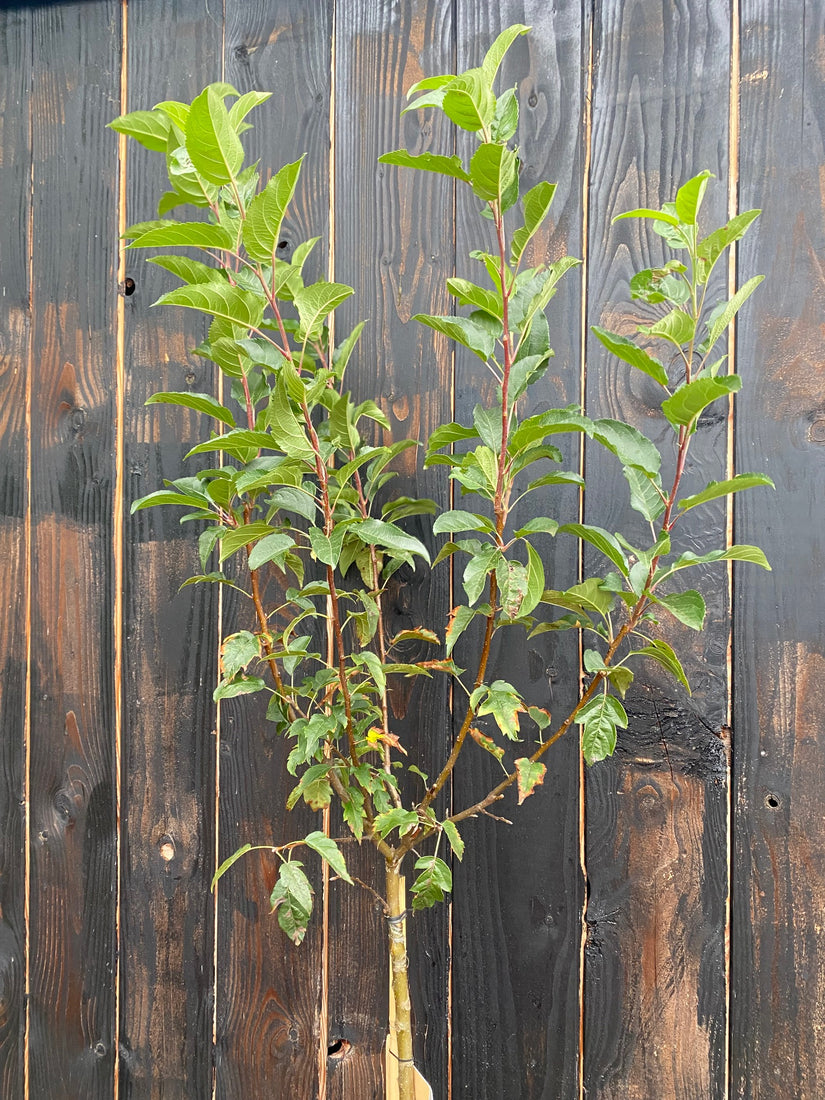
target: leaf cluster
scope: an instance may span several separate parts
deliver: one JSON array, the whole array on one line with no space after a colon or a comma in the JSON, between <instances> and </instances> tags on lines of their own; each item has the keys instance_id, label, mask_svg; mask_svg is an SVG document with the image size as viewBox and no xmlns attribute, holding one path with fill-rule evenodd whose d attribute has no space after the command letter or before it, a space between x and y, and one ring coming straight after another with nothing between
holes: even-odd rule
<instances>
[{"instance_id":1,"label":"leaf cluster","mask_svg":"<svg viewBox=\"0 0 825 1100\"><path fill-rule=\"evenodd\" d=\"M290 743L287 767L295 782L286 806L302 802L318 812L337 800L351 839L370 841L393 866L416 853L413 908L432 906L452 888L449 866L437 853L442 835L459 860L465 846L456 824L483 810L513 784L522 803L545 779L544 751L573 724L581 725L583 754L590 765L612 753L628 718L623 703L638 657L656 661L689 691L682 664L657 627L662 613L698 631L706 609L699 591L670 587L680 571L718 560L745 560L769 567L759 548L738 545L699 556L676 545L677 522L687 511L738 491L772 483L762 474L743 474L680 494L687 453L705 409L741 386L713 353L760 278L751 279L726 302L705 301L713 269L759 213L748 211L701 238L698 219L709 172L685 182L672 203L619 216L649 219L675 257L661 267L636 273L629 290L662 315L629 336L592 327L607 352L659 384L662 414L672 426L676 477L666 484L659 448L636 428L616 419L590 419L578 405L524 414L525 397L541 380L553 355L546 309L576 258L540 259L556 186L543 182L521 191L516 89L494 90L506 49L530 28L518 23L497 37L479 68L426 78L411 88L409 110L440 110L475 145L469 156L389 152L382 163L445 176L480 204L487 245L473 252L478 279L447 278L456 311L444 316L419 315L418 322L469 350L483 366L489 400L474 407L471 423L442 423L423 443L424 466L443 467L460 505L438 514L433 501L391 494L395 460L419 440L391 440L385 411L346 389L346 368L356 352L363 321L335 343L331 317L354 292L347 285L309 276L316 238L297 244L288 260L279 256L279 241L300 181L302 158L284 165L264 184L256 164L246 165L242 139L249 114L269 97L212 83L190 104L168 101L121 117L110 125L165 158L170 188L160 199L157 219L130 227L128 248L161 250L150 259L180 281L157 302L199 311L209 326L195 353L214 362L224 379L223 396L188 391L157 393L149 401L202 413L210 429L189 453L211 463L134 502L132 511L173 504L198 525L201 573L185 582L231 584L250 599L249 625L222 640L217 700L263 692L269 696L267 716ZM499 630L584 632L586 686L574 710L560 723L489 669L492 640ZM388 700L395 679L448 675L467 709L455 743L431 780L395 731ZM630 503L651 528L648 546L564 514L564 503L586 488L579 472L563 469L563 435L604 448L618 460L628 485ZM463 596L445 624L423 624L390 637L384 616L388 585L398 568L433 568L452 560ZM438 819L433 806L468 739L497 757L505 778L484 800ZM284 845L271 904L288 936L300 943L312 908L312 888L292 845ZM548 538L572 538L596 551L597 572L565 590L556 590L544 571ZM319 854L341 879L350 879L338 844L316 829L301 842ZM461 641L473 622L482 626L477 652ZM405 798L399 772L412 773L419 795ZM423 525L442 542L432 563ZM468 677L453 659L457 644L473 668ZM269 579L277 581L278 600L264 604ZM251 848L246 845L220 867L218 877ZM422 855L421 844L435 836L436 853ZM677 354L678 378L663 363ZM521 747L526 732L536 740L532 751ZM190 211L187 220L167 216L182 207Z\"/></svg>"}]
</instances>

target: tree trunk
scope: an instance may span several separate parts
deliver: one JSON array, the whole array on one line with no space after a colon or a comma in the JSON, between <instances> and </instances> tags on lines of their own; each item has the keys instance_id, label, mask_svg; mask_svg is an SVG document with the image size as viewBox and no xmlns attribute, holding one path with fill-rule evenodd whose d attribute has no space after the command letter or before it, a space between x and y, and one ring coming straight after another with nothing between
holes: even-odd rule
<instances>
[{"instance_id":1,"label":"tree trunk","mask_svg":"<svg viewBox=\"0 0 825 1100\"><path fill-rule=\"evenodd\" d=\"M403 872L389 860L386 864L386 899L389 907L388 920L388 931L391 973L391 982L395 1013L388 1059L387 1074L398 1073L398 1100L414 1100L413 1030L408 977L408 961L406 943L405 898Z\"/></svg>"}]
</instances>

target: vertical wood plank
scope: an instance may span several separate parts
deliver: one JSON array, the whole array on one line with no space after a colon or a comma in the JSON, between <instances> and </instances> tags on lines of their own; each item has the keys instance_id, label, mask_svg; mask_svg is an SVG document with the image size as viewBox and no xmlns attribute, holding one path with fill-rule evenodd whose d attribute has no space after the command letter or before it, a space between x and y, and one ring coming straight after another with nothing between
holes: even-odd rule
<instances>
[{"instance_id":1,"label":"vertical wood plank","mask_svg":"<svg viewBox=\"0 0 825 1100\"><path fill-rule=\"evenodd\" d=\"M34 161L32 459L31 514L33 547L30 798L31 813L30 1094L32 1100L111 1097L113 1088L116 933L117 826L114 765L114 674L112 533L117 202L117 169L104 123L118 111L120 71L120 4L104 1L91 6L75 2L33 10L32 135Z\"/></svg>"},{"instance_id":2,"label":"vertical wood plank","mask_svg":"<svg viewBox=\"0 0 825 1100\"><path fill-rule=\"evenodd\" d=\"M466 823L467 850L463 862L455 867L454 943L454 1095L504 1100L574 1096L578 1088L580 934L583 886L579 862L579 752L575 735L560 742L548 755L546 783L519 809L511 795L498 812L515 820L512 827L484 819ZM551 262L566 254L582 256L583 118L583 60L586 56L588 18L580 4L508 0L500 5L459 4L457 70L478 64L498 32L516 21L532 26L529 36L517 39L506 58L498 90L517 84L520 100L519 140L524 188L546 179L558 184L550 218L534 243L528 263ZM575 638L547 633L530 642L514 628L495 637L488 678L509 680L534 704L548 708L559 722L574 704L578 685L578 655ZM519 410L522 417L582 400L580 383L581 279L576 271L564 278L548 313L554 357L549 370ZM486 793L501 777L490 755L470 744L456 770L453 798L458 809ZM461 274L480 282L478 265L466 257L470 249L491 247L478 216L478 202L459 192L456 254ZM474 356L457 354L456 420L471 424L473 405L491 394ZM548 538L539 544L549 587L564 588L577 581L576 547ZM576 494L552 488L530 498L520 513L522 522L533 515L577 516ZM579 440L565 440L565 469L579 469ZM464 598L457 576L456 603ZM473 668L470 655L458 662Z\"/></svg>"},{"instance_id":3,"label":"vertical wood plank","mask_svg":"<svg viewBox=\"0 0 825 1100\"><path fill-rule=\"evenodd\" d=\"M626 704L631 726L621 734L617 756L590 769L586 778L586 859L589 889L585 959L584 1083L589 1095L632 1099L653 1096L704 1099L724 1096L726 1005L725 941L726 855L726 762L724 745L718 736L726 709L727 592L718 568L712 576L691 576L690 586L702 589L708 604L707 629L694 641L670 622L661 628L683 656L694 691L690 699L670 681L641 666ZM629 335L648 318L649 307L629 302L628 277L640 267L658 264L664 250L648 223L623 222L611 228L610 219L620 211L670 200L679 184L707 166L721 178L706 199L707 225L725 221L729 102L730 4L687 2L676 5L607 3L595 7L588 304L590 321ZM673 476L672 431L660 413L654 384L613 359L591 338L588 345L587 414L617 417L635 424L663 449L665 484ZM643 519L629 510L628 491L617 462L597 447L587 448L586 520L649 542ZM726 412L722 405L701 420L684 491L722 477L726 468ZM680 525L678 546L700 552L724 542L724 509L704 509L692 524Z\"/></svg>"},{"instance_id":4,"label":"vertical wood plank","mask_svg":"<svg viewBox=\"0 0 825 1100\"><path fill-rule=\"evenodd\" d=\"M323 888L317 860L307 859L307 870L313 875L317 906L304 942L295 947L281 930L267 903L277 872L277 860L257 852L236 865L219 887L217 1046L217 1093L226 1100L242 1096L277 1095L313 1098L318 1095L323 965ZM253 88L274 93L250 118L255 128L247 137L252 160L260 157L264 181L284 164L307 154L292 211L283 228L284 257L300 242L316 235L323 238L306 269L316 279L326 272L326 240L329 222L328 206L331 4L326 0L229 0L226 6L225 78L243 93ZM220 772L220 854L223 859L244 843L285 843L321 827L321 817L302 807L288 814L284 805L294 782L284 768L290 746L265 719L265 703L258 697L222 702ZM224 602L223 634L253 626L246 601L238 602L231 592ZM266 593L277 604L277 583L273 581Z\"/></svg>"},{"instance_id":5,"label":"vertical wood plank","mask_svg":"<svg viewBox=\"0 0 825 1100\"><path fill-rule=\"evenodd\" d=\"M194 525L179 526L179 509L142 510L126 522L124 657L120 1072L121 1097L209 1097L212 1088L213 906L210 884L215 864L215 710L210 696L215 683L218 598L215 586L201 585L177 591L186 576L198 571ZM171 479L195 472L196 461L183 462L183 455L202 435L204 420L179 408L143 407L148 396L160 390L210 391L214 384L212 364L190 353L203 336L204 319L167 307L151 310L153 301L177 282L138 252L126 253L126 276L134 281L134 292L124 298L126 505ZM143 0L129 5L127 27L127 110L147 109L163 99L190 100L208 82L221 77L223 25L207 0ZM169 186L161 159L129 141L126 159L126 224L155 217L158 197ZM105 164L117 160L117 138L110 134Z\"/></svg>"},{"instance_id":6,"label":"vertical wood plank","mask_svg":"<svg viewBox=\"0 0 825 1100\"><path fill-rule=\"evenodd\" d=\"M3 563L0 603L4 610L0 620L0 1096L22 1096L24 1084L25 966L26 960L24 822L27 546L26 541L27 473L26 395L30 332L29 239L31 196L31 164L28 137L30 98L31 13L0 11L0 194L6 196L5 215L0 221L0 559Z\"/></svg>"},{"instance_id":7,"label":"vertical wood plank","mask_svg":"<svg viewBox=\"0 0 825 1100\"><path fill-rule=\"evenodd\" d=\"M375 398L390 418L393 438L425 439L438 423L450 419L451 364L448 350L410 318L418 312L449 312L443 280L453 269L452 188L447 180L377 164L379 154L397 148L441 152L450 144L444 127L428 113L399 117L407 88L425 75L450 71L452 64L452 5L446 0L416 0L403 4L359 0L336 4L335 57L335 277L355 287L354 306L337 311L342 332L362 316L370 319L346 378L355 395ZM368 893L335 887L330 895L330 1039L343 1038L353 1045L330 1069L329 1100L383 1100L381 1058L386 1031L388 990L385 922ZM447 1033L449 954L445 905L408 921L418 1064L437 1096L447 1096ZM433 775L445 760L450 724L446 684L436 677L423 688L406 681L396 687L391 702L391 718L409 752L409 761ZM439 628L447 616L449 568L442 565L430 580L406 567L393 576L386 604L389 632L425 624ZM412 449L395 466L402 474L393 484L393 493L431 497L441 508L448 507L443 478L415 469L420 459ZM384 873L373 849L366 849L351 860L357 876L383 893ZM405 526L418 537L424 532L412 519Z\"/></svg>"},{"instance_id":8,"label":"vertical wood plank","mask_svg":"<svg viewBox=\"0 0 825 1100\"><path fill-rule=\"evenodd\" d=\"M822 354L825 308L823 185L825 178L825 8L820 0L792 6L768 0L746 0L741 7L741 95L740 208L759 206L765 211L739 250L741 275L766 272L765 288L741 319L736 352L744 390L737 406L736 469L765 469L776 481L777 493L742 494L735 511L735 537L762 545L774 569L770 575L744 568L735 572L734 685L734 805L731 1094L740 1100L812 1100L825 1092L825 935L822 918L825 895L825 823L822 806L825 715L825 630L822 613L823 529L818 503L825 497L825 375Z\"/></svg>"}]
</instances>

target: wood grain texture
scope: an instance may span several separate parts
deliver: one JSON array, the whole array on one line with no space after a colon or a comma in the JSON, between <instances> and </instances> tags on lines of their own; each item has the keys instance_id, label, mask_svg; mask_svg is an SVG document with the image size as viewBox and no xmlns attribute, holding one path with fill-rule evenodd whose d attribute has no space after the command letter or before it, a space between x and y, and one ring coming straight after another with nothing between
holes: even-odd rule
<instances>
[{"instance_id":1,"label":"wood grain texture","mask_svg":"<svg viewBox=\"0 0 825 1100\"><path fill-rule=\"evenodd\" d=\"M427 74L450 71L452 60L452 5L444 0L391 5L374 0L336 4L335 84L335 276L355 288L354 304L339 311L342 333L362 316L370 319L346 379L356 395L374 397L389 416L393 440L407 437L424 440L438 423L450 419L451 359L445 344L411 319L417 312L448 312L443 280L453 269L452 189L448 180L377 164L378 155L395 148L441 151L449 140L444 127L430 113L400 117L408 87ZM369 894L337 891L330 896L330 1034L347 1038L353 1046L330 1075L329 1100L383 1097L381 1062L387 1023L388 976L384 948L386 928ZM408 923L417 1064L439 1097L446 1095L449 958L447 906L418 915ZM423 687L410 680L394 685L390 719L410 754L408 760L433 775L445 758L450 726L447 684L438 676ZM386 604L388 632L425 624L443 634L448 608L449 566L441 566L430 580L406 567L393 576ZM392 485L392 494L431 497L442 509L448 500L444 477L420 471L417 452L409 449L396 465L401 475ZM384 870L372 849L362 853L358 875L383 893ZM425 527L412 518L403 524L412 534L423 536ZM402 659L433 655L412 649ZM362 951L360 943L377 946Z\"/></svg>"},{"instance_id":2,"label":"wood grain texture","mask_svg":"<svg viewBox=\"0 0 825 1100\"><path fill-rule=\"evenodd\" d=\"M30 179L31 163L28 139L30 82L31 22L29 14L0 11L0 194L5 195L5 215L0 221L0 559L5 577L0 618L0 1096L23 1095L24 1055L26 936L24 912L25 874L24 846L26 659L26 587L27 553L25 515L27 500L27 456L26 395L30 332L29 238L31 195Z\"/></svg>"},{"instance_id":3,"label":"wood grain texture","mask_svg":"<svg viewBox=\"0 0 825 1100\"><path fill-rule=\"evenodd\" d=\"M32 76L33 210L33 360L31 521L32 527L31 809L30 1092L32 1099L111 1096L113 1085L116 926L117 828L114 765L114 679L112 534L115 412L114 391L117 206L116 172L105 122L118 112L120 68L120 4L71 4L35 9Z\"/></svg>"},{"instance_id":4,"label":"wood grain texture","mask_svg":"<svg viewBox=\"0 0 825 1100\"><path fill-rule=\"evenodd\" d=\"M292 945L269 910L269 898L277 873L277 859L258 852L236 865L219 887L217 1019L217 1092L219 1097L273 1095L314 1097L318 1095L323 975L323 885L318 860L310 854L304 861L316 889L316 909L303 944ZM225 77L243 93L253 88L274 93L250 118L254 126L246 143L251 160L260 158L263 179L307 152L296 197L283 229L284 257L301 241L318 235L322 238L306 268L313 280L326 273L327 252L331 5L326 0L262 2L233 1L226 4ZM284 767L290 746L265 719L266 702L257 696L222 703L220 751L220 854L223 859L244 843L285 843L321 827L321 816L301 807L288 814L284 805L294 782ZM226 598L222 633L252 626L246 601ZM274 605L280 602L278 584L274 579L266 593Z\"/></svg>"},{"instance_id":5,"label":"wood grain texture","mask_svg":"<svg viewBox=\"0 0 825 1100\"><path fill-rule=\"evenodd\" d=\"M454 942L454 1095L504 1100L574 1096L578 1085L580 928L583 884L579 864L579 754L574 735L550 750L546 780L535 796L518 809L511 793L496 811L516 821L512 827L489 821L467 822L467 851L461 865L455 867ZM516 40L505 61L498 89L516 85L520 100L519 141L525 190L545 178L558 185L549 221L533 243L527 263L551 262L565 255L582 256L583 106L583 62L587 41L586 18L579 3L547 4L512 0L494 7L470 3L459 5L457 68L478 64L498 32L516 21L532 26L529 36ZM511 681L532 704L548 708L560 722L575 702L578 683L578 651L574 637L546 634L528 643L522 631L514 629L496 636L487 678ZM575 271L565 277L548 313L555 356L546 375L519 407L521 417L582 400L580 380L581 277ZM453 800L460 808L486 793L499 779L493 758L470 744L456 771ZM476 201L461 189L458 202L457 261L462 275L485 284L479 266L466 258L471 248L489 248ZM456 362L456 419L469 424L478 399L490 400L490 390L474 356L458 354ZM564 588L577 581L577 557L574 545L539 536L535 544L543 559L548 586ZM577 494L546 488L523 501L512 525L536 515L577 515ZM563 437L564 469L579 468L579 439ZM532 738L536 728L525 721L524 737ZM459 664L473 666L470 653L459 656ZM456 603L465 598L457 575Z\"/></svg>"},{"instance_id":6,"label":"wood grain texture","mask_svg":"<svg viewBox=\"0 0 825 1100\"><path fill-rule=\"evenodd\" d=\"M618 756L589 770L586 779L588 938L585 958L584 1083L589 1095L604 1097L723 1097L726 1013L725 926L726 866L725 761L717 737L726 709L727 592L723 572L711 576L692 575L685 586L701 588L708 604L706 630L696 639L672 620L659 627L682 656L695 693L690 700L673 683L640 666L627 703L632 725L621 737ZM630 336L651 308L629 300L628 279L636 270L659 262L664 250L649 223L623 222L610 228L613 215L638 206L660 206L685 179L708 167L724 181L727 170L730 4L719 0L709 3L598 5L595 13L588 301L589 321ZM607 355L591 336L588 347L587 413L629 420L651 437L663 452L665 485L673 478L673 431L661 415L656 384ZM630 511L627 488L615 458L588 446L585 519L647 546L646 521ZM682 490L692 492L726 471L726 409L722 405L701 419ZM724 509L705 508L680 525L675 548L700 551L724 544ZM712 227L725 221L726 193L723 181L707 194L704 225ZM587 569L601 567L587 554ZM713 290L724 297L721 279Z\"/></svg>"},{"instance_id":7,"label":"wood grain texture","mask_svg":"<svg viewBox=\"0 0 825 1100\"><path fill-rule=\"evenodd\" d=\"M215 818L216 717L211 695L217 675L218 590L203 584L178 591L185 577L198 571L195 525L179 526L179 509L145 510L126 520L123 711L123 764L120 1045L120 1091L127 1098L208 1096L212 1086L214 903L210 888L216 853ZM162 486L163 480L194 473L196 462L183 462L183 454L203 435L205 420L180 408L143 405L158 390L212 391L213 366L189 351L203 338L206 322L188 311L150 307L158 296L178 281L146 261L146 251L127 253L126 276L134 280L134 293L124 298L125 418L124 461L127 514L132 500ZM207 3L139 2L127 8L127 110L147 109L163 99L189 100L221 73L223 28ZM157 198L168 186L162 158L129 141L125 163L127 225L156 216ZM112 133L109 144L110 164L116 162L118 142Z\"/></svg>"},{"instance_id":8,"label":"wood grain texture","mask_svg":"<svg viewBox=\"0 0 825 1100\"><path fill-rule=\"evenodd\" d=\"M825 824L822 811L825 643L822 611L823 531L818 504L825 494L825 375L822 351L825 311L823 180L825 176L825 8L821 2L793 5L749 0L742 5L740 205L765 211L739 252L740 277L765 271L764 291L742 315L737 342L738 369L744 381L736 419L736 465L739 470L764 469L776 480L777 490L742 495L735 512L735 537L762 545L774 568L771 574L743 569L735 573L734 675L734 805L731 1095L740 1100L811 1100L825 1092L825 900Z\"/></svg>"}]
</instances>

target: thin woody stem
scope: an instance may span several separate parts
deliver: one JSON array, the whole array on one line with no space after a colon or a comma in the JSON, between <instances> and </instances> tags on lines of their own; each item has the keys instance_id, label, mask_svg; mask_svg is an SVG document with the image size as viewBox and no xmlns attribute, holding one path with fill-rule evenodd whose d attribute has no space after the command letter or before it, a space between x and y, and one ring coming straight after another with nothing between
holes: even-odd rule
<instances>
[{"instance_id":1,"label":"thin woody stem","mask_svg":"<svg viewBox=\"0 0 825 1100\"><path fill-rule=\"evenodd\" d=\"M609 666L625 638L635 629L649 601L649 592L660 557L656 555L651 561L642 592L628 619L609 646L604 658L604 666ZM576 716L595 693L606 677L606 673L598 671L572 710L556 731L540 744L538 748L529 758L532 763L537 762L555 742L563 736L575 721ZM668 498L662 522L662 531L669 532L676 518L672 515L685 465L690 439L687 427L680 429L674 480ZM487 807L502 797L504 793L517 779L517 773L510 774L498 784L483 798L469 807L449 816L447 820L457 823L484 811ZM421 839L422 834L418 833L415 842Z\"/></svg>"}]
</instances>

